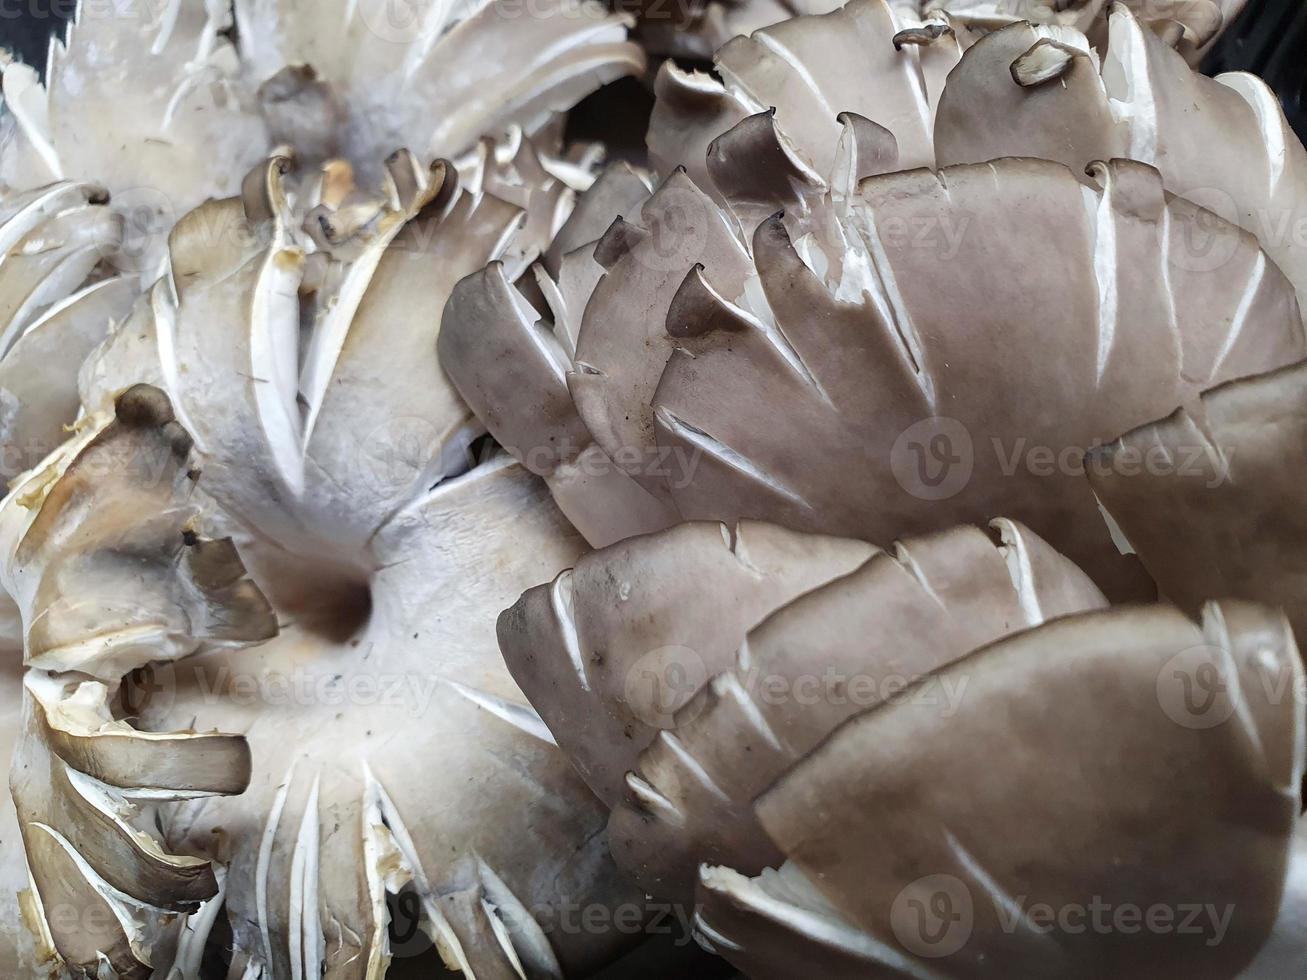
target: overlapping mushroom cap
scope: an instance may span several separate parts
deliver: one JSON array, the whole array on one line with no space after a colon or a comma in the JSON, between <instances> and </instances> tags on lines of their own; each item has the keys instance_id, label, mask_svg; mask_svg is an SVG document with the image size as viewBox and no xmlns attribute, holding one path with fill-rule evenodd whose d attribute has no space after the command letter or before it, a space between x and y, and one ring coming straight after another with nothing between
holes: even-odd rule
<instances>
[{"instance_id":1,"label":"overlapping mushroom cap","mask_svg":"<svg viewBox=\"0 0 1307 980\"><path fill-rule=\"evenodd\" d=\"M628 20L591 3L536 5L527 13L504 0L471 6L427 4L413 10L381 0L333 0L306 5L290 0L173 0L160 4L121 0L111 4L82 3L64 41L53 41L43 87L30 67L12 63L5 68L4 93L13 121L2 177L9 188L24 189L61 179L98 180L133 208L168 207L168 224L207 199L234 194L245 171L282 143L312 164L340 156L364 169L368 184L379 177L381 159L405 145L424 161L466 153L482 136L497 135L514 122L535 133L556 113L611 79L641 70L643 56L625 38ZM503 62L521 66L504 72Z\"/></svg>"},{"instance_id":2,"label":"overlapping mushroom cap","mask_svg":"<svg viewBox=\"0 0 1307 980\"><path fill-rule=\"evenodd\" d=\"M941 165L980 162L1003 156L1032 156L1059 161L1076 170L1095 160L1124 157L1157 167L1167 190L1252 233L1298 290L1301 303L1307 292L1307 261L1300 243L1307 224L1307 152L1288 124L1273 92L1257 77L1238 71L1210 78L1192 71L1180 56L1121 5L1114 5L1108 18L1108 39L1100 54L1069 35L1053 35L1021 23L985 37L968 51L940 97L934 133L936 158ZM1217 279L1232 248L1221 222L1212 220L1192 232L1192 258Z\"/></svg>"},{"instance_id":3,"label":"overlapping mushroom cap","mask_svg":"<svg viewBox=\"0 0 1307 980\"><path fill-rule=\"evenodd\" d=\"M77 417L71 394L78 367L111 325L123 321L136 292L155 283L174 222L209 199L236 195L248 170L278 148L298 157L297 177L288 191L296 216L325 247L351 237L400 204L383 192L384 160L400 147L411 146L423 166L440 156L456 157L464 186L530 209L529 227L514 245L528 261L545 249L570 210L575 192L588 186L596 152L561 149L556 113L609 79L640 70L643 55L625 40L627 20L592 4L535 6L528 18L508 0L465 10L430 4L422 21L394 21L401 8L386 2L311 4L178 0L159 2L81 3L65 38L52 41L43 85L32 67L4 59L0 169L0 448L6 480L34 465L60 443L59 428ZM519 70L501 71L486 51L506 45L524 51Z\"/></svg>"},{"instance_id":4,"label":"overlapping mushroom cap","mask_svg":"<svg viewBox=\"0 0 1307 980\"><path fill-rule=\"evenodd\" d=\"M1126 608L1069 617L997 642L928 676L907 696L857 715L759 797L753 811L786 863L753 878L719 867L701 872L699 929L703 939L754 978L786 977L801 963L834 975L977 976L1151 976L1174 970L1201 977L1282 976L1304 957L1301 795L1304 720L1301 700L1276 695L1277 685L1302 683L1301 660L1284 617L1264 607L1230 601L1208 606L1198 623L1167 607ZM950 690L964 689L955 710L941 711ZM1204 686L1210 675L1229 686Z\"/></svg>"},{"instance_id":5,"label":"overlapping mushroom cap","mask_svg":"<svg viewBox=\"0 0 1307 980\"><path fill-rule=\"evenodd\" d=\"M277 621L266 599L247 578L230 540L206 540L197 533L190 439L175 421L167 399L159 390L139 385L122 394L109 413L87 417L74 438L18 480L0 510L0 576L20 615L26 679L13 678L5 700L20 699L5 731L21 732L11 766L12 803L3 813L6 926L0 962L9 976L32 975L46 958L76 970L112 969L118 977L146 977L166 949L179 963L198 962L199 950L180 947L184 918L219 893L210 862L185 851L169 854L154 820L161 805L241 791L250 778L250 752L243 736L200 732L184 721L173 729L141 730L114 713L123 677L152 661L175 661L203 647L232 649L276 635Z\"/></svg>"},{"instance_id":6,"label":"overlapping mushroom cap","mask_svg":"<svg viewBox=\"0 0 1307 980\"><path fill-rule=\"evenodd\" d=\"M1165 596L1188 612L1215 595L1228 595L1265 602L1283 608L1299 637L1307 635L1307 555L1302 524L1302 475L1307 459L1304 425L1307 418L1307 366L1299 363L1274 372L1233 381L1204 393L1200 401L1139 427L1095 451L1087 461L1087 477L1106 512L1119 528L1122 544L1137 553Z\"/></svg>"},{"instance_id":7,"label":"overlapping mushroom cap","mask_svg":"<svg viewBox=\"0 0 1307 980\"><path fill-rule=\"evenodd\" d=\"M691 902L700 862L724 863L757 874L776 854L749 812L754 798L852 713L893 697L914 679L1000 636L1105 603L1084 574L1024 527L1004 521L995 523L995 541L971 526L900 543L889 554L855 541L807 536L766 524L743 522L730 534L721 525L689 524L597 551L553 582L525 594L499 621L499 641L511 670L592 787L615 811L610 827L611 846L622 868L653 894Z\"/></svg>"},{"instance_id":8,"label":"overlapping mushroom cap","mask_svg":"<svg viewBox=\"0 0 1307 980\"><path fill-rule=\"evenodd\" d=\"M1107 962L1115 975L1142 977L1178 967L1208 977L1271 976L1302 957L1303 864L1299 818L1304 759L1301 660L1285 619L1269 609L1232 600L1204 608L1199 623L1166 606L1105 609L1102 595L1075 566L1022 526L1000 520L996 542L974 528L960 528L874 553L853 572L820 582L868 554L846 541L802 538L769 526L688 525L598 551L553 583L530 591L500 619L500 643L516 676L595 790L611 800L616 774L630 767L609 830L618 863L653 893L695 904L697 938L754 978L783 978L814 969L835 976L1098 976ZM1148 930L1113 926L1119 908L1150 915ZM1177 934L1175 927L1193 909L1203 925ZM734 613L696 629L722 607Z\"/></svg>"},{"instance_id":9,"label":"overlapping mushroom cap","mask_svg":"<svg viewBox=\"0 0 1307 980\"><path fill-rule=\"evenodd\" d=\"M571 356L551 339L546 319L513 296L494 268L461 284L452 301L441 355L454 382L502 443L528 455L536 446L594 441L616 468L675 518L755 518L878 542L984 517L1004 507L1083 566L1111 596L1139 592L1108 536L1078 464L1084 452L1134 424L1168 411L1214 384L1301 358L1304 332L1292 288L1247 233L1224 229L1234 248L1219 281L1192 262L1188 236L1212 218L1186 201L1165 195L1156 170L1121 160L1094 168L1094 187L1056 163L1004 159L993 163L871 176L848 198L816 194L817 205L765 219L745 244L733 215L758 212L753 199L726 211L679 171L578 261L600 263ZM629 512L631 530L648 530L647 512L627 507L631 488L608 483L577 504L559 496L567 513L599 514L609 527ZM527 384L495 387L503 347L474 338L507 337ZM565 298L554 306L554 330L579 304Z\"/></svg>"},{"instance_id":10,"label":"overlapping mushroom cap","mask_svg":"<svg viewBox=\"0 0 1307 980\"><path fill-rule=\"evenodd\" d=\"M434 353L442 306L455 280L491 259L505 256L531 229L521 209L486 191L467 193L444 164L426 173L403 154L391 161L386 185L396 206L325 252L294 221L279 159L251 173L244 197L209 202L179 222L171 235L168 272L89 360L80 379L88 407L105 405L125 386L146 380L165 390L193 444L206 525L234 536L255 577L274 600L282 629L276 640L235 656L223 650L159 669L136 713L152 731L185 727L241 732L255 763L244 795L185 804L163 829L170 847L229 861L224 901L242 969L292 976L382 976L389 957L387 895L410 891L447 965L474 975L583 973L630 939L624 933L580 934L563 927L565 909L626 903L639 896L617 876L601 833L605 816L513 684L496 649L492 625L498 612L527 586L574 562L584 547L537 479L505 456L469 468L467 446L481 430L441 374Z\"/></svg>"}]
</instances>

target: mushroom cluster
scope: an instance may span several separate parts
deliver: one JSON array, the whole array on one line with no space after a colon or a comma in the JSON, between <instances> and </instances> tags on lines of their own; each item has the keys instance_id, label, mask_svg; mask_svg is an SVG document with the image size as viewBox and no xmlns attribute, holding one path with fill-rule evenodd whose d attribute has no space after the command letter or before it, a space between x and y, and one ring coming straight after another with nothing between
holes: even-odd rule
<instances>
[{"instance_id":1,"label":"mushroom cluster","mask_svg":"<svg viewBox=\"0 0 1307 980\"><path fill-rule=\"evenodd\" d=\"M410 969L495 979L743 974L749 977L1291 977L1307 966L1307 835L1301 821L1307 752L1307 681L1295 636L1307 626L1307 533L1298 510L1307 426L1307 156L1267 88L1250 75L1201 76L1193 67L1241 3L695 2L667 8L569 0L397 4L388 0L85 0L42 73L5 57L0 142L0 448L9 489L0 501L0 745L10 763L0 833L0 975L59 980L375 980ZM566 114L592 92L630 75L647 81L654 105L642 147L577 141ZM655 942L669 909L685 935Z\"/></svg>"}]
</instances>

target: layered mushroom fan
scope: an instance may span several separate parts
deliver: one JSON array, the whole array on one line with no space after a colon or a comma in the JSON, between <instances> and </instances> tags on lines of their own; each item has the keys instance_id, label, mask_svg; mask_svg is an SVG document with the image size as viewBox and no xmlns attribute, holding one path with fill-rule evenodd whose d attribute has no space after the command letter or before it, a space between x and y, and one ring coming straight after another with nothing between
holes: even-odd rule
<instances>
[{"instance_id":1,"label":"layered mushroom fan","mask_svg":"<svg viewBox=\"0 0 1307 980\"><path fill-rule=\"evenodd\" d=\"M759 524L690 524L597 551L554 581L527 592L499 621L500 644L515 675L592 788L614 808L608 831L618 864L653 894L694 905L696 938L751 977L781 979L813 973L839 977L1102 976L1151 977L1170 970L1201 977L1287 976L1306 955L1301 789L1304 765L1303 666L1287 621L1268 607L1234 600L1205 605L1194 620L1168 605L1109 608L1082 571L1022 525L1000 519L990 533L968 526L898 543L888 552Z\"/></svg>"},{"instance_id":2,"label":"layered mushroom fan","mask_svg":"<svg viewBox=\"0 0 1307 980\"><path fill-rule=\"evenodd\" d=\"M593 545L690 519L758 519L878 542L1009 512L1068 554L1113 598L1147 594L1145 579L1109 538L1079 464L1084 452L1229 380L1283 366L1304 356L1303 326L1292 283L1255 236L1172 191L1166 175L1140 161L1079 159L1075 170L1015 145L1000 160L897 171L938 162L940 147L958 147L953 96L981 98L989 55L1015 37L1012 59L1057 37L1075 45L1077 66L1098 57L1069 30L1017 26L992 34L965 51L956 34L897 35L890 7L875 0L856 0L833 15L793 20L725 46L717 55L723 83L662 73L670 92L655 109L649 144L662 165L677 162L650 195L627 173L610 174L591 192L611 217L606 232L520 284L494 265L457 286L440 339L442 366L497 439L551 483L556 500ZM1187 75L1182 58L1144 37L1128 10L1116 9L1112 28ZM1241 146L1263 163L1277 129L1266 116ZM1019 135L1036 145L1044 138L1034 113ZM1026 92L1005 65L1004 85ZM1231 86L1210 84L1247 108Z\"/></svg>"},{"instance_id":3,"label":"layered mushroom fan","mask_svg":"<svg viewBox=\"0 0 1307 980\"><path fill-rule=\"evenodd\" d=\"M387 896L410 892L447 966L474 975L582 973L611 956L629 937L544 931L571 905L618 905L639 898L610 865L602 835L603 815L510 679L494 645L494 615L530 583L577 559L583 545L534 477L505 456L468 468L466 446L479 429L441 375L434 355L441 308L453 282L530 232L521 210L487 193L468 194L443 163L425 174L403 155L393 161L388 183L403 208L383 213L347 262L319 249L297 229L283 183L284 159L253 172L245 197L211 201L184 218L171 233L167 273L88 361L81 374L82 395L92 409L108 404L130 379L143 379L168 392L179 437L194 437L195 494L204 502L202 523L232 535L273 602L281 628L276 640L238 654L206 647L192 661L167 666L133 708L147 731L239 731L257 761L242 796L184 801L162 827L168 847L228 862L223 901L236 946L235 975L382 977L389 957ZM73 967L92 968L83 953L96 945L51 931L56 949ZM127 934L139 961L157 966L167 947ZM51 621L52 610L24 619L29 659L40 646L32 624ZM76 585L62 583L39 595L48 604ZM108 659L105 680L117 681L127 663ZM76 614L118 620L114 606L85 611ZM16 490L7 506L23 509L31 495ZM215 247L213 228L240 228ZM28 860L35 866L48 857L29 843Z\"/></svg>"}]
</instances>

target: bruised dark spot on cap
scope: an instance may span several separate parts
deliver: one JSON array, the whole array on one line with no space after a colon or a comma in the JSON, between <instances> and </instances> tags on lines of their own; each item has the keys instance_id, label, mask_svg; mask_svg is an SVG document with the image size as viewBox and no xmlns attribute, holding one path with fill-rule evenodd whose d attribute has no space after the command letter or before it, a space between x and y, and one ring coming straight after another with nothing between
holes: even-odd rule
<instances>
[{"instance_id":1,"label":"bruised dark spot on cap","mask_svg":"<svg viewBox=\"0 0 1307 980\"><path fill-rule=\"evenodd\" d=\"M197 545L200 539L198 535L194 530L188 529L184 529L182 533L183 541L184 545L188 547L193 547Z\"/></svg>"},{"instance_id":2,"label":"bruised dark spot on cap","mask_svg":"<svg viewBox=\"0 0 1307 980\"><path fill-rule=\"evenodd\" d=\"M115 409L117 420L130 428L150 428L163 426L175 419L170 401L165 393L158 388L147 384L136 384L119 394L115 402Z\"/></svg>"}]
</instances>

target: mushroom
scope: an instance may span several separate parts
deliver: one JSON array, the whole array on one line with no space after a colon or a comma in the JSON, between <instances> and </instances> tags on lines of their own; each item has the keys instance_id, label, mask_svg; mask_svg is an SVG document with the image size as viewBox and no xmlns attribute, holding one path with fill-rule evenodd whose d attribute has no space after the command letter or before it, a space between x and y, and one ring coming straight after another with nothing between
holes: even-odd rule
<instances>
[{"instance_id":1,"label":"mushroom","mask_svg":"<svg viewBox=\"0 0 1307 980\"><path fill-rule=\"evenodd\" d=\"M120 225L99 230L92 259L150 286L158 277L172 225L207 200L235 195L247 170L271 155L298 155L305 172L344 161L366 187L382 183L386 157L401 147L411 147L423 166L439 157L456 158L469 185L480 186L485 165L482 137L500 140L489 168L488 189L549 198L565 212L555 218L542 203L532 210L554 229L562 222L573 191L589 185L588 162L562 152L557 114L605 82L643 70L643 55L626 37L629 20L589 0L571 9L549 0L525 17L512 0L494 0L467 16L447 5L427 5L421 17L386 0L325 0L308 9L284 0L168 0L158 4L80 4L64 38L52 42L43 85L32 67L10 61L2 66L7 149L0 167L0 200L23 204L25 193L95 187L98 198L107 193ZM64 239L76 228L87 239L98 227L72 215L58 225ZM540 145L525 150L545 158L532 168L524 163L522 126ZM58 280L66 295L82 282L69 262ZM299 191L304 214L320 201L320 188ZM366 216L376 214L375 201L357 202ZM21 280L29 290L38 279L25 271ZM501 70L504 57L521 71ZM45 302L61 299L46 287ZM13 313L0 305L0 322Z\"/></svg>"},{"instance_id":2,"label":"mushroom","mask_svg":"<svg viewBox=\"0 0 1307 980\"><path fill-rule=\"evenodd\" d=\"M830 538L802 546L792 532L753 523L735 531L691 524L598 551L550 585L534 588L500 618L505 659L592 787L609 799L614 778L640 749L609 827L618 863L653 893L696 906L695 938L753 978L786 978L815 969L837 976L1099 976L1107 963L1115 976L1147 977L1178 966L1201 977L1276 976L1304 954L1301 796L1304 734L1303 665L1286 620L1268 608L1234 600L1205 605L1195 621L1167 606L1108 608L1083 572L1022 526L996 520L993 539L972 526L903 542L829 582ZM783 574L821 573L811 591L789 599L775 588ZM709 628L703 654L677 642L704 635L695 623L726 607L733 615ZM728 546L744 571L723 560Z\"/></svg>"},{"instance_id":3,"label":"mushroom","mask_svg":"<svg viewBox=\"0 0 1307 980\"><path fill-rule=\"evenodd\" d=\"M557 976L585 972L633 941L627 933L580 934L565 925L573 907L640 907L638 891L620 879L602 838L605 810L573 772L503 666L494 641L494 616L526 587L577 560L584 546L536 478L507 457L467 458L481 429L441 374L434 355L441 310L454 281L509 249L524 225L522 211L489 193L468 193L445 163L423 172L402 154L388 183L400 208L385 208L346 248L323 251L300 229L286 189L288 160L274 160L250 174L243 197L211 201L182 219L171 232L168 272L92 356L81 376L89 410L96 410L129 383L150 382L165 390L193 443L205 527L234 538L253 578L271 597L282 629L276 638L250 651L211 650L165 668L135 713L150 731L237 731L247 739L255 765L243 795L181 803L163 831L168 848L229 862L223 898L236 949L236 970L298 976L382 977L389 959L387 897L409 893L447 966L475 975Z\"/></svg>"},{"instance_id":4,"label":"mushroom","mask_svg":"<svg viewBox=\"0 0 1307 980\"><path fill-rule=\"evenodd\" d=\"M1307 588L1303 560L1302 473L1307 461L1303 451L1307 420L1307 365L1301 362L1270 373L1235 380L1208 391L1164 418L1147 423L1094 450L1086 460L1086 477L1113 524L1120 545L1137 553L1164 596L1186 611L1196 611L1214 595L1253 599L1283 608L1299 637L1307 634Z\"/></svg>"},{"instance_id":5,"label":"mushroom","mask_svg":"<svg viewBox=\"0 0 1307 980\"><path fill-rule=\"evenodd\" d=\"M96 267L122 243L122 220L107 208L104 189L88 183L64 181L31 192L7 195L0 202L0 469L6 481L40 462L66 438L61 428L75 421L79 408L75 368L103 338L106 323L123 317L135 297L137 285L127 277L98 278L87 284ZM61 360L71 366L66 372L48 371L48 366Z\"/></svg>"},{"instance_id":6,"label":"mushroom","mask_svg":"<svg viewBox=\"0 0 1307 980\"><path fill-rule=\"evenodd\" d=\"M1101 56L1082 38L1020 23L988 35L968 50L940 96L935 122L934 148L939 164L978 163L1002 156L1032 156L1059 161L1077 171L1094 160L1125 157L1157 167L1168 192L1182 196L1256 236L1267 254L1297 287L1301 305L1307 286L1307 262L1291 231L1307 222L1307 152L1289 126L1276 97L1259 78L1239 71L1208 78L1198 73L1121 4L1114 4L1107 19L1108 40ZM1186 261L1216 276L1223 267L1232 244L1220 234L1222 225L1213 219L1194 237Z\"/></svg>"},{"instance_id":7,"label":"mushroom","mask_svg":"<svg viewBox=\"0 0 1307 980\"><path fill-rule=\"evenodd\" d=\"M174 662L200 649L234 649L276 635L276 618L263 594L249 581L230 539L209 540L197 533L189 443L162 392L141 384L122 393L111 413L87 417L72 439L19 479L0 509L0 578L20 613L25 683L11 679L7 733L20 730L11 770L12 801L0 814L5 840L24 843L32 885L20 895L22 849L11 848L4 861L6 930L0 962L7 976L34 975L38 964L49 960L92 973L111 967L116 977L148 977L154 946L178 943L180 922L219 894L214 867L201 857L167 851L152 820L181 800L242 792L250 776L250 751L243 736L194 731L191 726L146 731L111 713L111 702L125 677L150 662Z\"/></svg>"},{"instance_id":8,"label":"mushroom","mask_svg":"<svg viewBox=\"0 0 1307 980\"><path fill-rule=\"evenodd\" d=\"M1094 165L1092 187L1055 162L1009 159L984 164L870 176L848 197L829 189L741 235L734 200L724 210L682 171L673 172L635 214L614 224L585 260L606 265L587 301L571 358L552 353L540 315L492 270L464 282L454 294L441 343L442 363L469 404L518 458L538 458L538 447L592 439L609 463L677 519L752 519L879 542L984 518L1001 507L1081 565L1112 598L1147 595L1148 581L1116 553L1078 462L1086 450L1225 381L1301 359L1304 331L1292 288L1248 234L1221 225L1234 250L1219 281L1185 261L1185 237L1213 219L1188 202L1165 194L1155 169L1124 161ZM626 518L632 531L650 530L649 505L629 507L633 487L612 481L572 489L584 502L562 501L566 513L601 517L579 528L600 541ZM504 349L526 352L514 361L530 384L503 384ZM1055 359L1037 354L1044 343L1059 352ZM497 342L476 343L489 330Z\"/></svg>"},{"instance_id":9,"label":"mushroom","mask_svg":"<svg viewBox=\"0 0 1307 980\"><path fill-rule=\"evenodd\" d=\"M692 903L700 863L722 863L757 874L777 856L750 813L754 798L852 714L894 697L916 678L1010 632L1106 604L1101 594L1082 572L1020 524L996 520L993 539L972 526L900 542L888 553L846 540L807 537L766 524L743 523L729 536L724 526L689 524L598 551L548 585L533 589L499 619L499 644L514 675L596 793L614 809L609 828L610 845L622 869L658 897Z\"/></svg>"},{"instance_id":10,"label":"mushroom","mask_svg":"<svg viewBox=\"0 0 1307 980\"><path fill-rule=\"evenodd\" d=\"M1304 722L1301 700L1275 696L1266 680L1302 684L1301 658L1284 618L1265 607L1229 600L1207 606L1196 623L1168 606L1121 608L1066 617L998 641L925 677L904 697L857 714L756 799L752 811L784 862L755 876L708 865L700 871L698 935L749 976L766 980L814 969L835 976L1096 976L1149 977L1175 970L1197 977L1284 976L1303 958L1304 832L1300 816ZM941 710L949 691L966 688L954 711ZM1217 692L1198 684L1210 675L1230 685Z\"/></svg>"}]
</instances>

